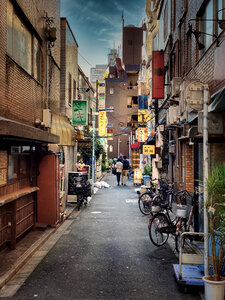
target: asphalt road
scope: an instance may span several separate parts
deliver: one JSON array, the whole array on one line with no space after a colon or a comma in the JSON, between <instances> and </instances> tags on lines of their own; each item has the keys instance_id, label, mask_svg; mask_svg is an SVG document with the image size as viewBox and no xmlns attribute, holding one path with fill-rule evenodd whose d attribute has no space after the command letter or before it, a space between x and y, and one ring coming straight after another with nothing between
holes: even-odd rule
<instances>
[{"instance_id":1,"label":"asphalt road","mask_svg":"<svg viewBox=\"0 0 225 300\"><path fill-rule=\"evenodd\" d=\"M99 190L88 207L84 208L78 218L74 212L69 218L71 224L63 233L56 243L27 279L14 296L6 299L44 299L48 300L55 299L153 299L201 299L195 289L186 294L181 293L173 276L172 264L178 261L169 245L157 248L151 244L148 234L148 217L142 215L138 209L136 193L131 182L126 186L116 186L116 177L110 174L104 180L113 186L111 188Z\"/></svg>"}]
</instances>

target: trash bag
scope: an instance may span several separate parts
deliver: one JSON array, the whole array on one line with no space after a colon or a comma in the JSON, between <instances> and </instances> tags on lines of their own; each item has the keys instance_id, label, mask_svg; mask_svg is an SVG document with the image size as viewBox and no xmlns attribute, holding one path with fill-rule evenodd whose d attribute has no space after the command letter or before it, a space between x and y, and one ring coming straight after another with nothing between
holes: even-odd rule
<instances>
[{"instance_id":1,"label":"trash bag","mask_svg":"<svg viewBox=\"0 0 225 300\"><path fill-rule=\"evenodd\" d=\"M115 175L116 175L116 169L114 167L112 170L112 174Z\"/></svg>"}]
</instances>

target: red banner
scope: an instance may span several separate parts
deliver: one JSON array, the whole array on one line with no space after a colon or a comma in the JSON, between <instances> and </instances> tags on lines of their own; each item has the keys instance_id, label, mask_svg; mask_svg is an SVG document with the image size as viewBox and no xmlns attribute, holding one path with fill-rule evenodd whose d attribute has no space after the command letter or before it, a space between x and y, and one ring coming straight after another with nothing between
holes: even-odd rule
<instances>
[{"instance_id":1,"label":"red banner","mask_svg":"<svg viewBox=\"0 0 225 300\"><path fill-rule=\"evenodd\" d=\"M164 52L162 51L153 51L152 54L152 99L163 99L164 97Z\"/></svg>"}]
</instances>

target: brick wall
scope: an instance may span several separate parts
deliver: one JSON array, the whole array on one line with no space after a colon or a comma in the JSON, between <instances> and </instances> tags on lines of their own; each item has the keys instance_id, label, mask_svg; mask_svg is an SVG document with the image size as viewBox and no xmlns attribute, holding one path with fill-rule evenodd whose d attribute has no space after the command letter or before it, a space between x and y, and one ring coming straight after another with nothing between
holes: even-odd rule
<instances>
[{"instance_id":1,"label":"brick wall","mask_svg":"<svg viewBox=\"0 0 225 300\"><path fill-rule=\"evenodd\" d=\"M60 61L60 11L59 0L43 0L39 1L33 0L18 0L17 2L30 23L27 28L31 30L33 25L42 42L43 66L43 80L41 83L36 80L21 67L12 59L7 54L7 0L0 0L0 34L1 38L0 49L0 108L0 116L4 117L26 124L33 126L35 118L40 118L42 121L42 108L51 108L53 112L57 113L59 110L59 97L60 71L59 67ZM46 58L47 51L46 38L44 30L45 27L44 12L47 12L49 17L54 17L54 24L51 26L56 26L57 30L57 39L54 46L51 51L51 57ZM46 87L50 82L48 90Z\"/></svg>"},{"instance_id":2,"label":"brick wall","mask_svg":"<svg viewBox=\"0 0 225 300\"><path fill-rule=\"evenodd\" d=\"M64 114L68 113L69 91L69 73L71 74L72 94L72 99L73 101L74 89L75 88L76 99L77 93L76 88L79 87L78 76L78 45L68 23L66 18L61 18L61 72L60 76L61 80L61 92L60 96L61 106L61 113ZM73 87L74 79L76 83L76 87ZM72 115L72 109L70 109L70 118Z\"/></svg>"},{"instance_id":3,"label":"brick wall","mask_svg":"<svg viewBox=\"0 0 225 300\"><path fill-rule=\"evenodd\" d=\"M194 188L194 151L193 146L190 146L187 141L187 143L185 145L185 182L185 187L187 191L192 192L193 192Z\"/></svg>"}]
</instances>

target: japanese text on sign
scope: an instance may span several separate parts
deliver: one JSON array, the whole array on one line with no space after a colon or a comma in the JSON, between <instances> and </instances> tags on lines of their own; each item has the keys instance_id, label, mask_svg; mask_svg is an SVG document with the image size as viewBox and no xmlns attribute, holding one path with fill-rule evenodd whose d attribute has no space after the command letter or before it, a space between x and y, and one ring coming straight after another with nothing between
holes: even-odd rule
<instances>
[{"instance_id":1,"label":"japanese text on sign","mask_svg":"<svg viewBox=\"0 0 225 300\"><path fill-rule=\"evenodd\" d=\"M139 129L138 127L138 142L145 142L148 137L148 128L144 128L140 127Z\"/></svg>"},{"instance_id":2,"label":"japanese text on sign","mask_svg":"<svg viewBox=\"0 0 225 300\"><path fill-rule=\"evenodd\" d=\"M106 134L106 111L99 111L99 136L105 136Z\"/></svg>"},{"instance_id":3,"label":"japanese text on sign","mask_svg":"<svg viewBox=\"0 0 225 300\"><path fill-rule=\"evenodd\" d=\"M148 155L154 155L155 153L155 145L143 145L143 154Z\"/></svg>"}]
</instances>

